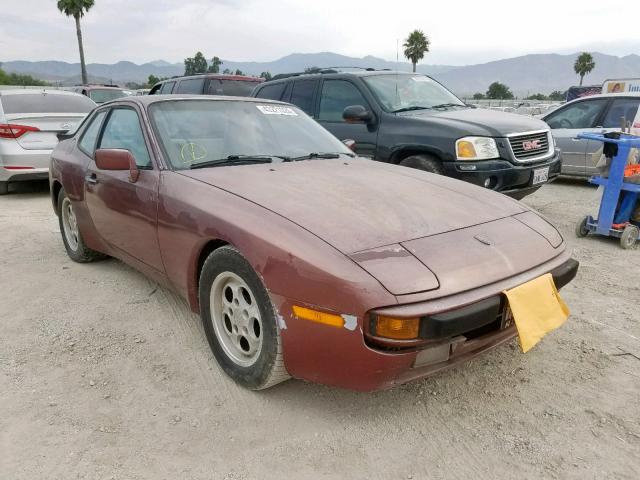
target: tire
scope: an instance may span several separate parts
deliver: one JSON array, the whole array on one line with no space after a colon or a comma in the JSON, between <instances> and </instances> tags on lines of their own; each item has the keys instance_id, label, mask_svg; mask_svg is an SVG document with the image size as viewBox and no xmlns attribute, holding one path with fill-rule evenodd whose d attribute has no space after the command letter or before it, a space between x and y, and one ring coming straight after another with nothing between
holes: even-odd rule
<instances>
[{"instance_id":1,"label":"tire","mask_svg":"<svg viewBox=\"0 0 640 480\"><path fill-rule=\"evenodd\" d=\"M59 214L58 218L62 240L68 255L74 261L80 263L86 263L106 258L106 255L91 249L85 245L80 231L77 222L71 201L66 195L64 188L61 188L58 194L57 205Z\"/></svg>"},{"instance_id":2,"label":"tire","mask_svg":"<svg viewBox=\"0 0 640 480\"><path fill-rule=\"evenodd\" d=\"M426 154L419 155L412 155L402 160L399 165L422 170L431 173L442 175L444 175L444 170L440 161L436 157Z\"/></svg>"},{"instance_id":3,"label":"tire","mask_svg":"<svg viewBox=\"0 0 640 480\"><path fill-rule=\"evenodd\" d=\"M4 181L0 181L0 195L4 195L8 194L8 192L9 182Z\"/></svg>"},{"instance_id":4,"label":"tire","mask_svg":"<svg viewBox=\"0 0 640 480\"><path fill-rule=\"evenodd\" d=\"M247 260L234 247L224 246L211 253L205 261L200 275L199 288L200 313L206 336L213 354L223 371L239 385L252 390L260 390L268 388L290 378L284 366L280 334L276 321L276 313L265 287Z\"/></svg>"},{"instance_id":5,"label":"tire","mask_svg":"<svg viewBox=\"0 0 640 480\"><path fill-rule=\"evenodd\" d=\"M640 230L637 226L633 225L627 225L624 230L620 240L622 249L629 249L634 248L640 234Z\"/></svg>"},{"instance_id":6,"label":"tire","mask_svg":"<svg viewBox=\"0 0 640 480\"><path fill-rule=\"evenodd\" d=\"M590 232L588 228L587 229L587 224L589 217L585 216L581 221L577 223L575 231L577 237L579 238L583 238L587 236Z\"/></svg>"}]
</instances>

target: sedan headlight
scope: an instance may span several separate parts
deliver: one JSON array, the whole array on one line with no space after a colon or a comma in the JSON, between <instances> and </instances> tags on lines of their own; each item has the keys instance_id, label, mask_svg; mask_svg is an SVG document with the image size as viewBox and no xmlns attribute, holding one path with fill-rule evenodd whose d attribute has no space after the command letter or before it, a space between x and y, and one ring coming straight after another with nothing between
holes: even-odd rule
<instances>
[{"instance_id":1,"label":"sedan headlight","mask_svg":"<svg viewBox=\"0 0 640 480\"><path fill-rule=\"evenodd\" d=\"M499 158L499 154L496 142L493 138L487 137L464 137L456 141L456 155L458 160L484 160L488 159Z\"/></svg>"}]
</instances>

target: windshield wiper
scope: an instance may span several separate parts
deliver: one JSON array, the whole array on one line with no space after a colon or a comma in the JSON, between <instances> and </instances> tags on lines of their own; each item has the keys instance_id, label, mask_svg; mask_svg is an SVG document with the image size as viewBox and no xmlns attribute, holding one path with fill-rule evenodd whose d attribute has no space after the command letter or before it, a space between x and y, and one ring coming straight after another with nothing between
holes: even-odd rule
<instances>
[{"instance_id":1,"label":"windshield wiper","mask_svg":"<svg viewBox=\"0 0 640 480\"><path fill-rule=\"evenodd\" d=\"M228 157L192 164L189 168L194 169L212 167L237 164L264 163L271 163L274 158L279 158L285 161L289 161L288 157L273 155L229 155Z\"/></svg>"},{"instance_id":2,"label":"windshield wiper","mask_svg":"<svg viewBox=\"0 0 640 480\"><path fill-rule=\"evenodd\" d=\"M417 110L430 109L434 107L418 106L408 106L410 107L405 107L397 109L392 111L392 113L397 113Z\"/></svg>"},{"instance_id":3,"label":"windshield wiper","mask_svg":"<svg viewBox=\"0 0 640 480\"><path fill-rule=\"evenodd\" d=\"M325 152L321 153L313 152L306 155L295 157L289 157L286 161L296 161L310 159L329 159L338 158L342 155L346 155L352 157L356 156L353 154L341 152Z\"/></svg>"},{"instance_id":4,"label":"windshield wiper","mask_svg":"<svg viewBox=\"0 0 640 480\"><path fill-rule=\"evenodd\" d=\"M435 109L437 108L456 107L454 106L460 107L464 107L467 105L452 103L444 103L442 104L435 105L431 108Z\"/></svg>"}]
</instances>

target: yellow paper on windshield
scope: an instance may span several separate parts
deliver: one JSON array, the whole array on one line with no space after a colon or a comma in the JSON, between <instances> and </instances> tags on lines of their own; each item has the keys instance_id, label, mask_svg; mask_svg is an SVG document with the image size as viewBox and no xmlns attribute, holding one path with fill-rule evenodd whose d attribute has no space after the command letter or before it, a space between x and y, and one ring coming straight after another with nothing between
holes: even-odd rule
<instances>
[{"instance_id":1,"label":"yellow paper on windshield","mask_svg":"<svg viewBox=\"0 0 640 480\"><path fill-rule=\"evenodd\" d=\"M551 274L547 274L515 288L504 292L507 298L516 326L522 351L526 353L542 339L545 335L561 326L567 319L570 313L568 308L560 296Z\"/></svg>"}]
</instances>

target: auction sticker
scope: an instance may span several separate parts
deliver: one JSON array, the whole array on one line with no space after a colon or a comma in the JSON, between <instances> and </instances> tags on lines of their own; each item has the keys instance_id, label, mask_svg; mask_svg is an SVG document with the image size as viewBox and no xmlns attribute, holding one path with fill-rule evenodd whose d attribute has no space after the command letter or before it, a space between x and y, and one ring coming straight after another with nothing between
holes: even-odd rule
<instances>
[{"instance_id":1,"label":"auction sticker","mask_svg":"<svg viewBox=\"0 0 640 480\"><path fill-rule=\"evenodd\" d=\"M297 114L292 108L284 106L272 105L258 105L256 106L263 114L274 115L278 115L297 116Z\"/></svg>"}]
</instances>

